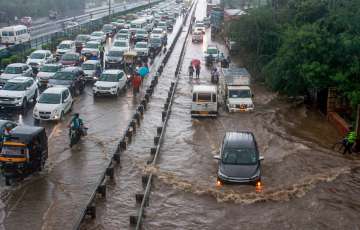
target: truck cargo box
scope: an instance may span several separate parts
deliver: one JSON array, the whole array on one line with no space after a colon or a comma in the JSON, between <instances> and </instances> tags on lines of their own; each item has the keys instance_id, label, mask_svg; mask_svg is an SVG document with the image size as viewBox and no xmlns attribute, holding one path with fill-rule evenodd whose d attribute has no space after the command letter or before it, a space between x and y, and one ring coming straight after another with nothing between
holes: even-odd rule
<instances>
[{"instance_id":1,"label":"truck cargo box","mask_svg":"<svg viewBox=\"0 0 360 230\"><path fill-rule=\"evenodd\" d=\"M224 67L223 71L224 81L225 85L244 85L242 86L250 85L250 79L251 77L248 71L244 68L231 67L226 69Z\"/></svg>"}]
</instances>

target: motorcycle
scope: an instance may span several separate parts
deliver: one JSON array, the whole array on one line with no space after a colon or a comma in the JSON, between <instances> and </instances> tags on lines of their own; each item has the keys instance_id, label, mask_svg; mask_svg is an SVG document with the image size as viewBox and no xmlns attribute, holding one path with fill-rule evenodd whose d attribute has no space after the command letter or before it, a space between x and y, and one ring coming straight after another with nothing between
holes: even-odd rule
<instances>
[{"instance_id":1,"label":"motorcycle","mask_svg":"<svg viewBox=\"0 0 360 230\"><path fill-rule=\"evenodd\" d=\"M86 136L87 134L87 129L89 129L83 126L79 129L70 128L69 139L70 137L70 148L72 148L72 146L76 145L80 140L82 136Z\"/></svg>"},{"instance_id":2,"label":"motorcycle","mask_svg":"<svg viewBox=\"0 0 360 230\"><path fill-rule=\"evenodd\" d=\"M212 71L211 74L211 82L215 84L218 84L219 80L219 73L216 71Z\"/></svg>"}]
</instances>

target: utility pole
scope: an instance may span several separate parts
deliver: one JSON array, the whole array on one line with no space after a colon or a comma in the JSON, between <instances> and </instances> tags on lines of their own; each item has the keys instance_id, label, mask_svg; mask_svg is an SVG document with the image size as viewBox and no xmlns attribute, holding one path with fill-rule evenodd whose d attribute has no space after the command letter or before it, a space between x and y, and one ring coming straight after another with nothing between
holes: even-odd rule
<instances>
[{"instance_id":1,"label":"utility pole","mask_svg":"<svg viewBox=\"0 0 360 230\"><path fill-rule=\"evenodd\" d=\"M109 21L111 21L111 0L108 0L109 10L108 8L109 14Z\"/></svg>"}]
</instances>

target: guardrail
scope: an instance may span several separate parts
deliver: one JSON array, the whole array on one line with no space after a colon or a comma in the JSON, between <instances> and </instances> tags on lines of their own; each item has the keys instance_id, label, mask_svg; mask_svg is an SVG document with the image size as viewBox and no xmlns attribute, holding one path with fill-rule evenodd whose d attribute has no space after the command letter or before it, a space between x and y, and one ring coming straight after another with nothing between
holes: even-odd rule
<instances>
[{"instance_id":1,"label":"guardrail","mask_svg":"<svg viewBox=\"0 0 360 230\"><path fill-rule=\"evenodd\" d=\"M173 41L171 45L167 51L162 61L155 74L152 78L149 86L146 90L145 96L141 101L133 115L131 120L128 125L119 141L110 161L99 179L95 190L91 195L85 207L82 209L80 217L77 221L74 227L76 230L80 228L81 224L86 216L90 216L92 218L96 218L96 198L98 194L105 198L106 194L106 189L107 179L114 179L114 169L115 163L118 164L120 163L121 153L126 150L128 145L132 142L132 137L136 132L137 128L141 125L141 120L147 108L147 104L148 104L156 86L158 83L158 79L161 75L163 70L163 66L167 63L175 45L182 31L182 25ZM188 16L187 13L186 20Z\"/></svg>"},{"instance_id":2,"label":"guardrail","mask_svg":"<svg viewBox=\"0 0 360 230\"><path fill-rule=\"evenodd\" d=\"M165 134L167 124L169 119L174 98L179 78L180 69L184 59L186 45L188 36L191 29L192 22L190 18L190 23L187 32L184 43L182 47L179 60L175 71L175 75L176 81L171 83L167 98L161 115L162 119L162 125L159 127L157 127L157 136L154 137L154 144L156 146L150 149L151 159L146 163L155 166L160 153L161 148L163 139ZM135 194L136 202L140 203L140 207L138 211L136 216L130 216L130 224L136 226L135 230L140 230L142 227L142 220L144 216L144 211L146 206L148 206L148 202L152 185L154 174L151 172L150 174L142 176L142 181L143 185L146 185L145 189L144 194L139 193ZM195 11L197 3L195 4L193 3L192 7L193 11L192 16L194 16ZM176 36L179 37L182 32L183 25ZM186 16L184 23L187 21L190 12Z\"/></svg>"}]
</instances>

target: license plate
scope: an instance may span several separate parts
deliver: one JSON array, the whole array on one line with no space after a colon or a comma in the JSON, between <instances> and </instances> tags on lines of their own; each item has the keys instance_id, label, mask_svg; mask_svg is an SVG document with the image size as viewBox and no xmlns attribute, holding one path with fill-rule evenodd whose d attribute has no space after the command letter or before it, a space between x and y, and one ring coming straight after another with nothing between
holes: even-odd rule
<instances>
[{"instance_id":1,"label":"license plate","mask_svg":"<svg viewBox=\"0 0 360 230\"><path fill-rule=\"evenodd\" d=\"M241 112L246 112L246 109L240 109Z\"/></svg>"},{"instance_id":2,"label":"license plate","mask_svg":"<svg viewBox=\"0 0 360 230\"><path fill-rule=\"evenodd\" d=\"M49 119L51 117L49 116L40 116L40 118L45 119Z\"/></svg>"},{"instance_id":3,"label":"license plate","mask_svg":"<svg viewBox=\"0 0 360 230\"><path fill-rule=\"evenodd\" d=\"M206 111L200 111L200 114L203 115L208 115L208 112Z\"/></svg>"}]
</instances>

